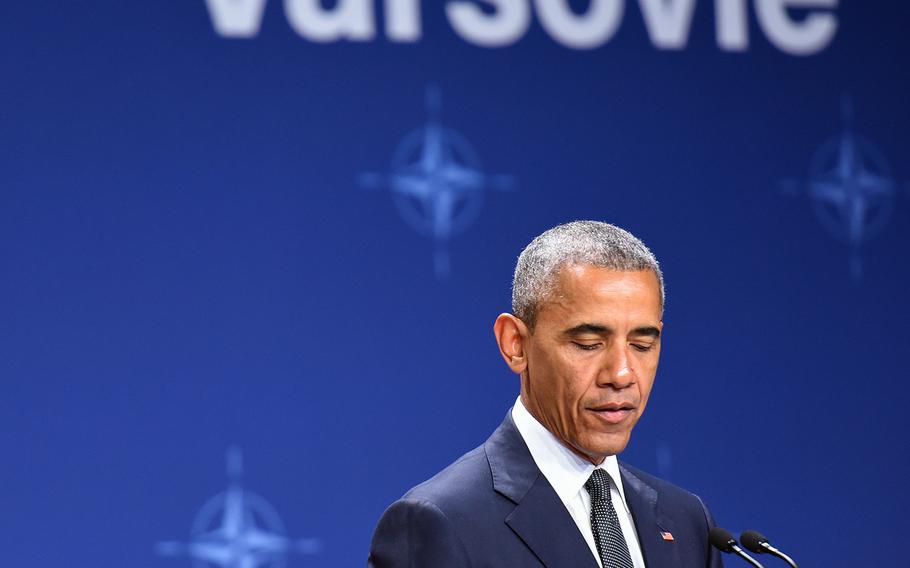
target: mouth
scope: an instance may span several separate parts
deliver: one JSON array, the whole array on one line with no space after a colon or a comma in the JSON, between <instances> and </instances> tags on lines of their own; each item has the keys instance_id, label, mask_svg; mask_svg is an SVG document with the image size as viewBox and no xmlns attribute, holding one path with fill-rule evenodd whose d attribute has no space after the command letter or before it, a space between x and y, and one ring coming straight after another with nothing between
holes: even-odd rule
<instances>
[{"instance_id":1,"label":"mouth","mask_svg":"<svg viewBox=\"0 0 910 568\"><path fill-rule=\"evenodd\" d=\"M633 415L635 408L631 403L610 403L588 408L587 409L595 414L601 419L607 423L613 425L619 424L623 422Z\"/></svg>"}]
</instances>

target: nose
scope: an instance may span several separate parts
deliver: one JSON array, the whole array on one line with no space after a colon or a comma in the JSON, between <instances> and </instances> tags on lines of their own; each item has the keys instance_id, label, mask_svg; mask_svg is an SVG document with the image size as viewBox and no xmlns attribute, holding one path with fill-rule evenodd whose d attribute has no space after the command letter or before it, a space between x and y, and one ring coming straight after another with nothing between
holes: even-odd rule
<instances>
[{"instance_id":1,"label":"nose","mask_svg":"<svg viewBox=\"0 0 910 568\"><path fill-rule=\"evenodd\" d=\"M636 375L633 366L634 359L629 351L632 347L621 343L605 353L605 358L602 367L598 376L598 381L600 385L605 387L609 386L615 389L623 389L634 383L636 379Z\"/></svg>"}]
</instances>

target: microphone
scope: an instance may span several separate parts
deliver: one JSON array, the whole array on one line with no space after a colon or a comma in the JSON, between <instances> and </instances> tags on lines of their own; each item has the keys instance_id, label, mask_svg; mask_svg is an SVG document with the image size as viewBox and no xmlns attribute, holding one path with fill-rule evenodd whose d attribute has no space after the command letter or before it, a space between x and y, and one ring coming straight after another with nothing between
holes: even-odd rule
<instances>
[{"instance_id":1,"label":"microphone","mask_svg":"<svg viewBox=\"0 0 910 568\"><path fill-rule=\"evenodd\" d=\"M741 557L752 565L757 568L763 568L763 566L753 558L744 552L737 544L736 540L728 530L718 527L713 527L709 532L709 541L711 545L725 553L735 553Z\"/></svg>"},{"instance_id":2,"label":"microphone","mask_svg":"<svg viewBox=\"0 0 910 568\"><path fill-rule=\"evenodd\" d=\"M759 532L752 530L747 530L740 534L740 539L744 547L751 551L759 554L768 553L783 560L792 568L799 568L794 560L776 548L770 545L767 538Z\"/></svg>"}]
</instances>

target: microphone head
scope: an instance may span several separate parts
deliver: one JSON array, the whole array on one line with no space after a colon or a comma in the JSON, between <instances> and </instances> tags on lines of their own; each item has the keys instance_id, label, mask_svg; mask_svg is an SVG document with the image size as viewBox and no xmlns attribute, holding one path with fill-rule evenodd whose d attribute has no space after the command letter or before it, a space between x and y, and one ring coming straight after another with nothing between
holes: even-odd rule
<instances>
[{"instance_id":1,"label":"microphone head","mask_svg":"<svg viewBox=\"0 0 910 568\"><path fill-rule=\"evenodd\" d=\"M765 536L758 532L753 530L746 530L740 534L740 541L745 548L756 553L764 553L768 551L761 545L768 543L768 540Z\"/></svg>"},{"instance_id":2,"label":"microphone head","mask_svg":"<svg viewBox=\"0 0 910 568\"><path fill-rule=\"evenodd\" d=\"M733 552L733 548L736 544L736 540L729 531L720 527L714 527L709 532L709 541L711 545L725 553L729 553Z\"/></svg>"}]
</instances>

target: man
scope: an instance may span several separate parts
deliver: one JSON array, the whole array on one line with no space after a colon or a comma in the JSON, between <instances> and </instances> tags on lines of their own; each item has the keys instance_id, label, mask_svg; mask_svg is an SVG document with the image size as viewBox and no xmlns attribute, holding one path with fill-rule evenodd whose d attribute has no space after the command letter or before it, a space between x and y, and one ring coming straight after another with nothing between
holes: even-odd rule
<instances>
[{"instance_id":1,"label":"man","mask_svg":"<svg viewBox=\"0 0 910 568\"><path fill-rule=\"evenodd\" d=\"M404 496L385 512L374 533L368 564L375 568L519 567L656 568L721 567L720 555L709 546L707 535L714 522L701 500L688 492L617 461L648 401L660 354L664 296L663 279L657 260L640 240L620 228L602 222L582 221L558 226L535 238L519 256L513 283L513 314L500 314L493 328L502 356L511 370L520 376L520 396L502 424L486 442Z\"/></svg>"}]
</instances>

